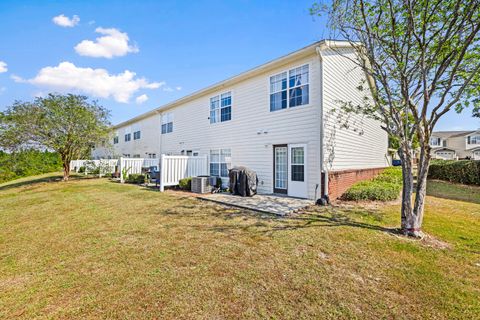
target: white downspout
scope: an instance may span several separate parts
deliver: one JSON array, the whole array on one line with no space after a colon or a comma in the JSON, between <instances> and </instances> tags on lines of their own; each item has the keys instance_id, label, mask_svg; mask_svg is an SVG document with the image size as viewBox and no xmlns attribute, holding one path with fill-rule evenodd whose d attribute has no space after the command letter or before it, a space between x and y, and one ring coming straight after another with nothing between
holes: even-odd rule
<instances>
[{"instance_id":1,"label":"white downspout","mask_svg":"<svg viewBox=\"0 0 480 320\"><path fill-rule=\"evenodd\" d=\"M321 85L320 92L321 96L320 101L321 108L320 109L320 169L321 167L320 176L320 180L324 185L324 190L323 194L321 194L320 198L324 196L328 196L328 172L325 167L324 162L324 102L324 59L322 53L322 47L326 46L325 43L320 46L316 48L317 54L319 55L320 63L320 87ZM324 173L324 179L322 182L322 173Z\"/></svg>"}]
</instances>

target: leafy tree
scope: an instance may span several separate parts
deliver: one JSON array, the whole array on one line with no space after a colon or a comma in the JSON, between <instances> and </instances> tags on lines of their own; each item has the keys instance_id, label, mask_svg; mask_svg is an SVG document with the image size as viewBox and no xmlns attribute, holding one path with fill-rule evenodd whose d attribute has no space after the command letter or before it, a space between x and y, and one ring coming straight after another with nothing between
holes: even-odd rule
<instances>
[{"instance_id":1,"label":"leafy tree","mask_svg":"<svg viewBox=\"0 0 480 320\"><path fill-rule=\"evenodd\" d=\"M428 170L431 157L430 138L436 124L442 116L453 109L459 112L470 105L478 113L480 102L480 1L435 0L333 0L329 6L316 2L311 9L312 14L328 14L330 26L334 37L348 40L358 53L355 62L367 75L367 82L359 85L359 89L371 91L372 99L358 106L346 101L342 107L346 111L365 115L383 122L383 129L387 131L390 137L396 137L399 143L398 152L402 161L403 181L401 224L404 233L413 236L421 236ZM417 176L417 183L414 187L413 160L414 150L413 139L418 139L419 157ZM411 199L415 188L415 200ZM402 120L411 118L411 121Z\"/></svg>"},{"instance_id":2,"label":"leafy tree","mask_svg":"<svg viewBox=\"0 0 480 320\"><path fill-rule=\"evenodd\" d=\"M102 143L107 140L110 130L109 111L98 105L95 101L89 102L87 97L73 94L62 95L58 94L50 94L44 98L39 97L32 102L17 101L4 112L0 114L0 147L13 151L26 148L54 150L60 155L63 167L63 180L68 181L70 168L70 161L74 159L89 156L91 149L95 144Z\"/></svg>"}]
</instances>

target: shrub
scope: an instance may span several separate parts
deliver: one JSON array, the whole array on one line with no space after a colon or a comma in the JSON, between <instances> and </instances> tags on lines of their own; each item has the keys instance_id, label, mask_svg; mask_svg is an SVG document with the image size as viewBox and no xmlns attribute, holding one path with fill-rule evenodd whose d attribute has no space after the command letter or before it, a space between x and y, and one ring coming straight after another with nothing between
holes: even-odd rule
<instances>
[{"instance_id":1,"label":"shrub","mask_svg":"<svg viewBox=\"0 0 480 320\"><path fill-rule=\"evenodd\" d=\"M139 184L145 183L146 176L142 174L129 174L125 181L126 183Z\"/></svg>"},{"instance_id":2,"label":"shrub","mask_svg":"<svg viewBox=\"0 0 480 320\"><path fill-rule=\"evenodd\" d=\"M431 162L429 170L428 178L441 180L465 184L476 185L480 185L480 161L476 160L435 160Z\"/></svg>"},{"instance_id":3,"label":"shrub","mask_svg":"<svg viewBox=\"0 0 480 320\"><path fill-rule=\"evenodd\" d=\"M191 185L192 179L193 178L190 177L186 178L179 180L179 185L180 189L188 191L191 191Z\"/></svg>"},{"instance_id":4,"label":"shrub","mask_svg":"<svg viewBox=\"0 0 480 320\"><path fill-rule=\"evenodd\" d=\"M398 198L402 187L402 173L400 168L396 167L391 167L386 169L378 176L371 180L358 182L353 185L342 195L342 199L345 200L357 201L361 200L384 201L391 201Z\"/></svg>"},{"instance_id":5,"label":"shrub","mask_svg":"<svg viewBox=\"0 0 480 320\"><path fill-rule=\"evenodd\" d=\"M81 166L78 170L78 173L85 173L85 166Z\"/></svg>"},{"instance_id":6,"label":"shrub","mask_svg":"<svg viewBox=\"0 0 480 320\"><path fill-rule=\"evenodd\" d=\"M23 150L11 153L4 152L0 150L0 183L11 180L23 177L34 175L62 170L62 163L59 155L55 152L41 151L30 149Z\"/></svg>"}]
</instances>

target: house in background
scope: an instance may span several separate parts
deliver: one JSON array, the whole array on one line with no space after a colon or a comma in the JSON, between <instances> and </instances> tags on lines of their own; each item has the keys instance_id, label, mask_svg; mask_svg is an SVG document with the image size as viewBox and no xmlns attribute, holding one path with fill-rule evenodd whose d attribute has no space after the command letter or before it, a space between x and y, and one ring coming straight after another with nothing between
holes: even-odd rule
<instances>
[{"instance_id":1,"label":"house in background","mask_svg":"<svg viewBox=\"0 0 480 320\"><path fill-rule=\"evenodd\" d=\"M443 131L433 132L431 137L430 144L432 148L432 158L448 160L455 159L467 159L480 160L480 130L475 130L471 131Z\"/></svg>"},{"instance_id":2,"label":"house in background","mask_svg":"<svg viewBox=\"0 0 480 320\"><path fill-rule=\"evenodd\" d=\"M287 55L262 65L114 126L113 155L128 157L157 158L162 154L173 155L208 156L210 175L220 177L228 183L228 168L235 166L245 166L255 171L259 179L258 192L266 194L283 194L294 197L315 199L327 194L332 198L338 197L354 182L370 178L389 165L387 154L388 138L377 121L353 115L348 118L356 124L348 129L342 123L342 114L338 111L340 102L362 103L366 94L356 89L366 75L352 61L357 55L348 42L340 41L320 41ZM95 158L111 157L103 147L92 151Z\"/></svg>"}]
</instances>

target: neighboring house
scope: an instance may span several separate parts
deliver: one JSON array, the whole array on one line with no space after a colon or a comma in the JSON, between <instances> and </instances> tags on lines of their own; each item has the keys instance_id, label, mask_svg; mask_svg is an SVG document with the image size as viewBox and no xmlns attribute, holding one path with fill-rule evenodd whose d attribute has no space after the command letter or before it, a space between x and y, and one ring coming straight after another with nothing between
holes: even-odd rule
<instances>
[{"instance_id":1,"label":"neighboring house","mask_svg":"<svg viewBox=\"0 0 480 320\"><path fill-rule=\"evenodd\" d=\"M120 156L157 158L161 154L201 156L208 156L210 175L223 177L224 183L228 182L228 168L235 166L246 166L256 171L259 179L258 193L276 193L296 197L315 199L327 193L334 198L344 192L346 188L356 181L372 177L388 164L387 150L388 139L379 122L354 115L349 117L353 125L343 126L339 110L339 101L362 103L365 94L356 89L365 75L351 59L355 59L355 52L346 41L320 41L304 48L206 88L114 126L113 153ZM93 152L94 157L106 157L105 149L99 148Z\"/></svg>"},{"instance_id":2,"label":"neighboring house","mask_svg":"<svg viewBox=\"0 0 480 320\"><path fill-rule=\"evenodd\" d=\"M480 160L480 130L469 131L443 131L433 132L431 137L430 144L432 148L432 157L438 159L443 159L447 160L452 159L469 159Z\"/></svg>"}]
</instances>

